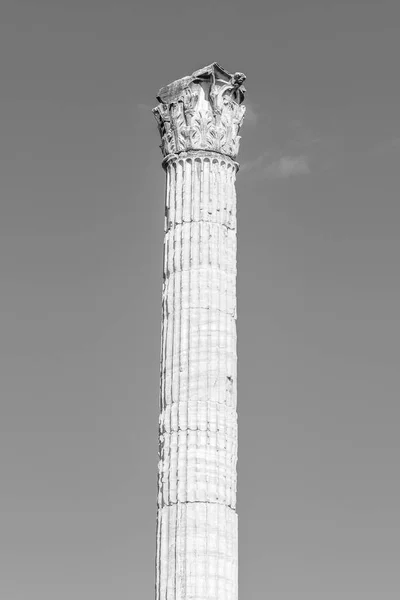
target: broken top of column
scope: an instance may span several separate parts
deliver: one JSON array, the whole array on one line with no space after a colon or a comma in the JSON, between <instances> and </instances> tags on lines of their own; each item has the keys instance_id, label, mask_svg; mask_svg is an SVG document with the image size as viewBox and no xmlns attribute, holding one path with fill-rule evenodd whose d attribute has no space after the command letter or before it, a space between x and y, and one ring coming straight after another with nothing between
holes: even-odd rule
<instances>
[{"instance_id":1,"label":"broken top of column","mask_svg":"<svg viewBox=\"0 0 400 600\"><path fill-rule=\"evenodd\" d=\"M246 90L242 85L246 76L242 73L230 74L215 62L160 89L157 99L160 103L153 111L158 124L161 140L161 149L164 156L193 150L212 151L223 154L235 159L238 153L240 140L239 131L244 118L245 108L242 104Z\"/></svg>"}]
</instances>

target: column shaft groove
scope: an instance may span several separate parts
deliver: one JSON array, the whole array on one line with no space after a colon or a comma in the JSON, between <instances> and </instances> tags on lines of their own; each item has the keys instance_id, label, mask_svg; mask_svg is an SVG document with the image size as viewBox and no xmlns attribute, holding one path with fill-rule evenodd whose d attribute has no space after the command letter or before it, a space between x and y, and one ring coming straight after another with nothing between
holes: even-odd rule
<instances>
[{"instance_id":1,"label":"column shaft groove","mask_svg":"<svg viewBox=\"0 0 400 600\"><path fill-rule=\"evenodd\" d=\"M237 600L237 541L236 484L237 445L236 378L236 198L235 189L236 163L222 155L191 152L166 163L167 190L166 195L164 257L164 275L162 306L161 394L160 400L157 550L157 600Z\"/></svg>"}]
</instances>

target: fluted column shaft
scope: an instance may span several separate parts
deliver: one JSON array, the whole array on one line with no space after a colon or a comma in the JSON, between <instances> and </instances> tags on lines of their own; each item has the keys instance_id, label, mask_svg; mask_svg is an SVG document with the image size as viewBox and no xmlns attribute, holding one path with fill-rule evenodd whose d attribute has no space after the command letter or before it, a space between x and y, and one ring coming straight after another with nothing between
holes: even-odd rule
<instances>
[{"instance_id":1,"label":"fluted column shaft","mask_svg":"<svg viewBox=\"0 0 400 600\"><path fill-rule=\"evenodd\" d=\"M236 408L236 204L235 181L237 165L232 159L216 152L190 151L167 157L165 167L167 180L164 255L164 279L162 303L162 333L159 468L158 495L156 600L237 600L237 519L236 510L237 415Z\"/></svg>"}]
</instances>

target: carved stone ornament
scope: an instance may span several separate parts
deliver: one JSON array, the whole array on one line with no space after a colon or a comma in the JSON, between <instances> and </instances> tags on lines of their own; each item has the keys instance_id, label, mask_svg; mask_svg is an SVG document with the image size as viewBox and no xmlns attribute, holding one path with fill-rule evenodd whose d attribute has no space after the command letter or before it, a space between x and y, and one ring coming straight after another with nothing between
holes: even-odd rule
<instances>
[{"instance_id":1,"label":"carved stone ornament","mask_svg":"<svg viewBox=\"0 0 400 600\"><path fill-rule=\"evenodd\" d=\"M242 103L244 99L245 89L242 85L245 79L245 75L241 73L229 74L216 63L212 64L195 72L191 76L185 77L170 84L160 90L157 98L160 103L153 111L158 124L161 140L161 149L164 156L192 150L202 150L218 152L235 159L238 153L240 140L239 131L243 121L245 111L245 107Z\"/></svg>"}]
</instances>

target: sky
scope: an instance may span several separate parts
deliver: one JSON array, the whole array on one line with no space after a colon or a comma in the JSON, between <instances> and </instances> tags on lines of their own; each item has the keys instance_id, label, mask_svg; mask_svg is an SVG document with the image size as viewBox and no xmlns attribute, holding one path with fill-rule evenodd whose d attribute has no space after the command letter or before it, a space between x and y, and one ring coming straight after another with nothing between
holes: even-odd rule
<instances>
[{"instance_id":1,"label":"sky","mask_svg":"<svg viewBox=\"0 0 400 600\"><path fill-rule=\"evenodd\" d=\"M154 576L164 179L157 127L151 112L159 88L216 60L229 71L247 74L247 117L243 127L238 180L238 341L239 443L238 484L240 599L307 600L391 600L399 597L400 527L399 433L400 285L400 5L397 0L263 0L198 2L137 0L1 0L0 19L0 597L9 600L146 600L154 597Z\"/></svg>"}]
</instances>

